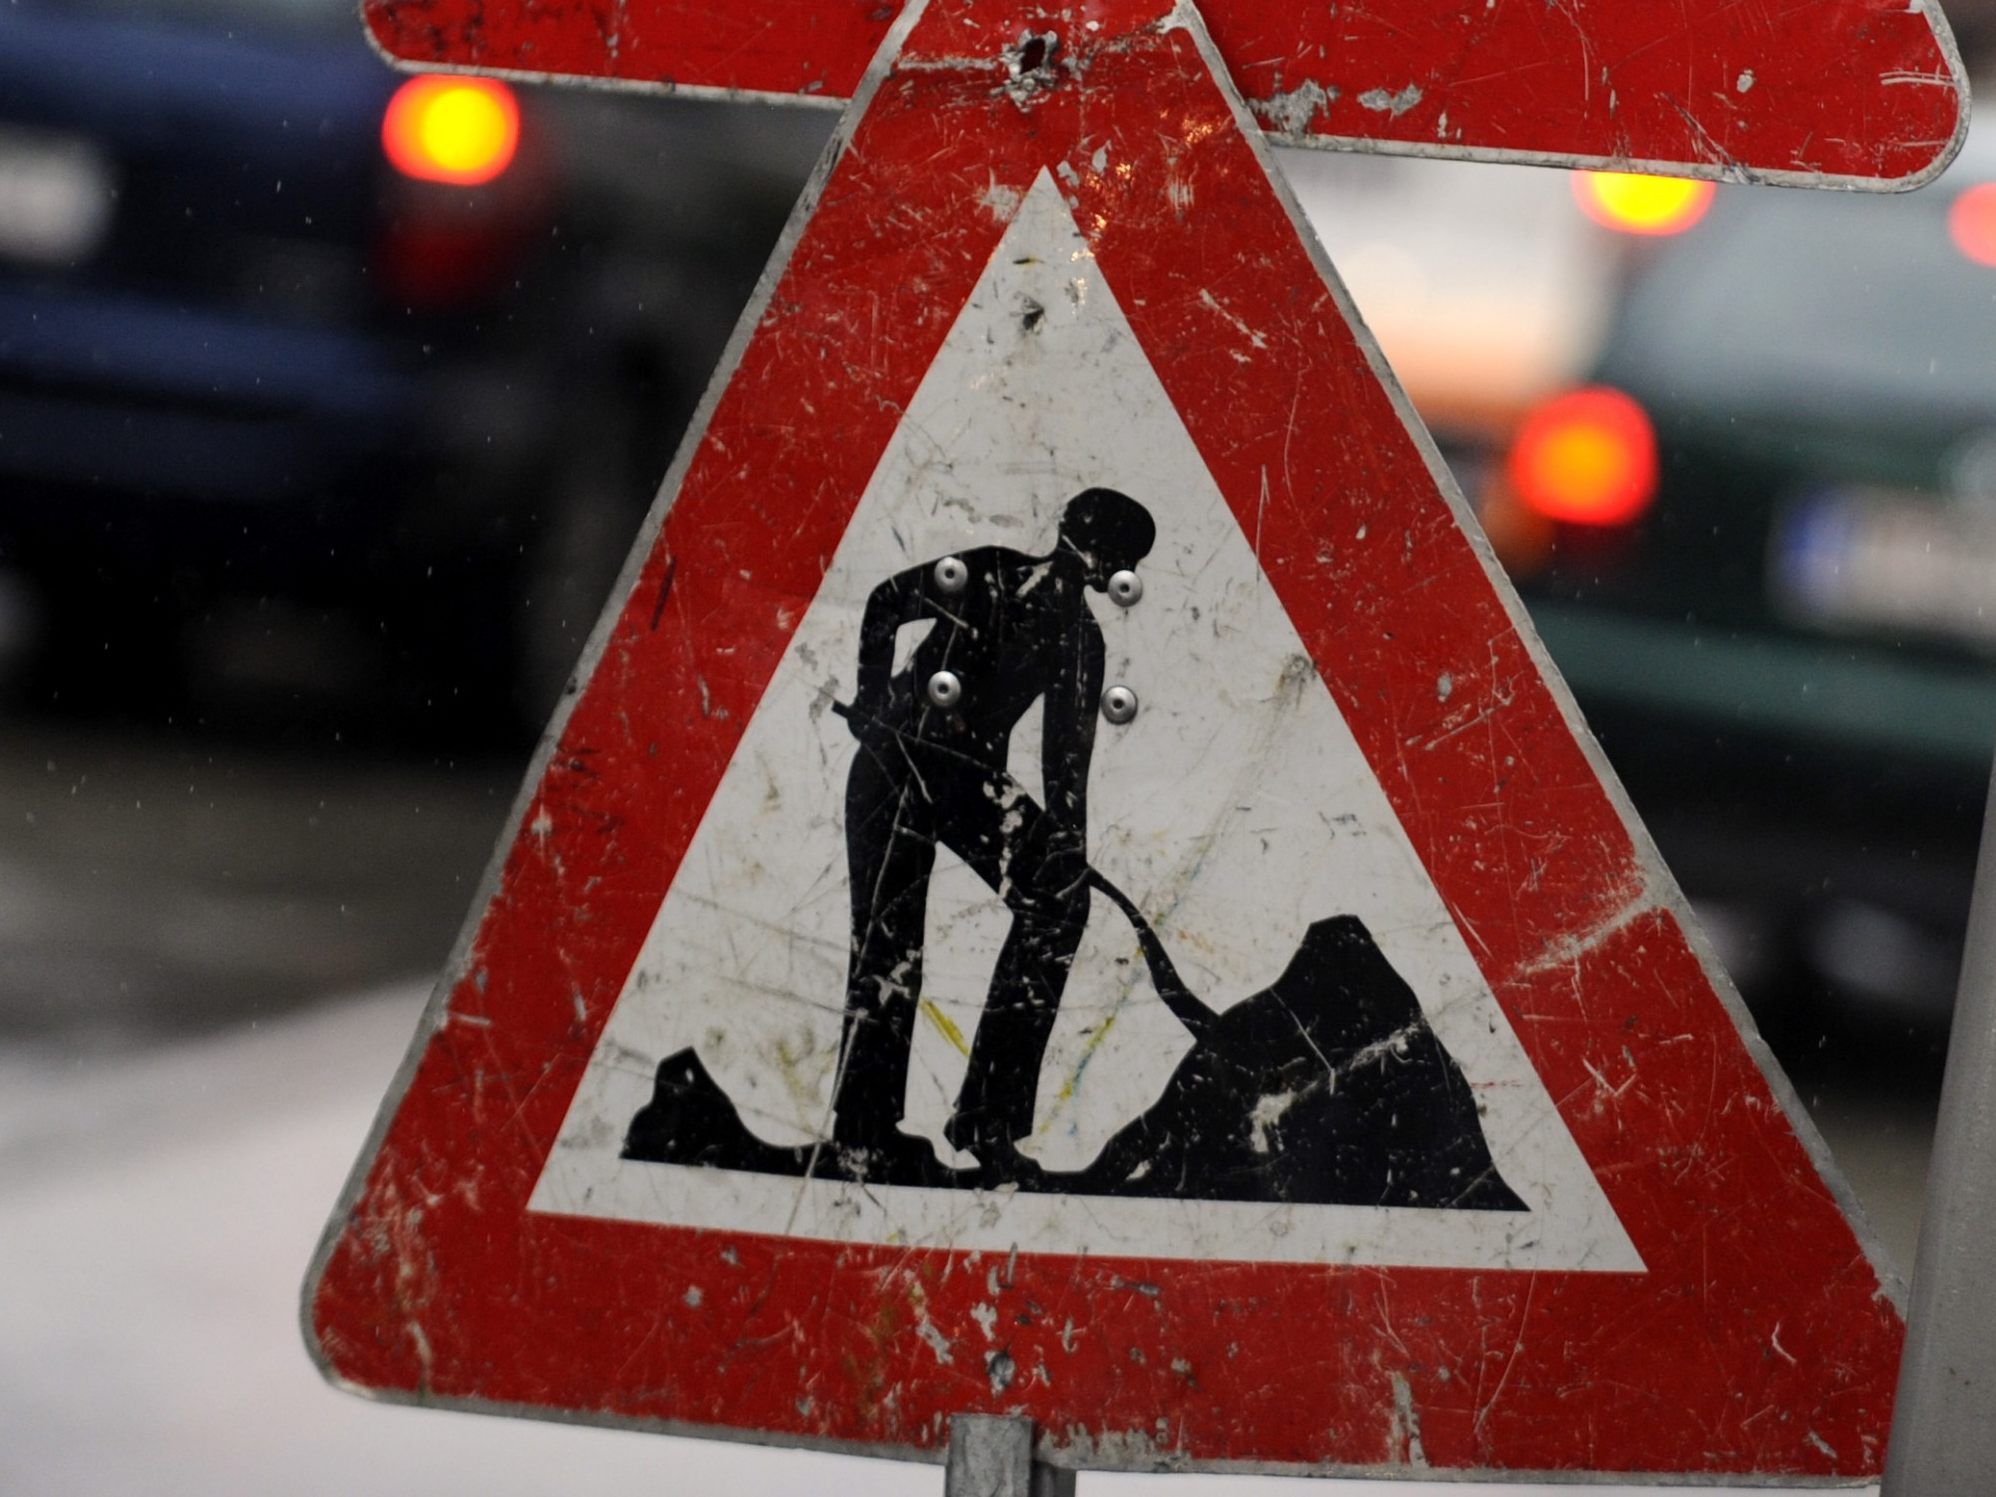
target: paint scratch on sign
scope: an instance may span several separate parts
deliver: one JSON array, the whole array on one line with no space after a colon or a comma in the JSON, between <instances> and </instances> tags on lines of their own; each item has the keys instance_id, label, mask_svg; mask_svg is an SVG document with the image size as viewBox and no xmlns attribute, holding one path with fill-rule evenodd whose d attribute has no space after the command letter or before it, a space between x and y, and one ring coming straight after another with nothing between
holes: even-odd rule
<instances>
[{"instance_id":1,"label":"paint scratch on sign","mask_svg":"<svg viewBox=\"0 0 1996 1497\"><path fill-rule=\"evenodd\" d=\"M1076 1469L1091 1469L1099 1466L1106 1469L1165 1471L1183 1468L1185 1463L1182 1455L1165 1447L1141 1430L1104 1430L1098 1433L1080 1424L1069 1424L1061 1442L1070 1466ZM1168 1433L1169 1426L1163 1424L1159 1434Z\"/></svg>"},{"instance_id":2,"label":"paint scratch on sign","mask_svg":"<svg viewBox=\"0 0 1996 1497\"><path fill-rule=\"evenodd\" d=\"M951 1365L954 1359L952 1346L949 1340L930 1318L924 1306L918 1309L917 1335L929 1346L939 1365Z\"/></svg>"},{"instance_id":3,"label":"paint scratch on sign","mask_svg":"<svg viewBox=\"0 0 1996 1497\"><path fill-rule=\"evenodd\" d=\"M1537 956L1519 965L1514 973L1518 976L1531 976L1560 967L1573 965L1637 919L1649 913L1658 906L1646 879L1639 874L1632 879L1633 886L1609 913L1585 929L1547 943Z\"/></svg>"},{"instance_id":4,"label":"paint scratch on sign","mask_svg":"<svg viewBox=\"0 0 1996 1497\"><path fill-rule=\"evenodd\" d=\"M1668 95L1660 95L1662 101L1678 114L1694 139L1696 149L1702 159L1719 167L1724 180L1742 183L1751 183L1758 180L1758 174L1741 164L1725 146L1712 135L1699 118L1681 103Z\"/></svg>"},{"instance_id":5,"label":"paint scratch on sign","mask_svg":"<svg viewBox=\"0 0 1996 1497\"><path fill-rule=\"evenodd\" d=\"M1504 1359L1504 1365L1487 1398L1482 1393L1484 1370L1479 1364L1476 1401L1477 1407L1472 1427L1479 1436L1488 1417L1498 1404L1525 1345L1525 1325L1530 1319L1538 1276L1535 1271L1527 1281L1524 1297L1515 1321L1512 1344Z\"/></svg>"},{"instance_id":6,"label":"paint scratch on sign","mask_svg":"<svg viewBox=\"0 0 1996 1497\"><path fill-rule=\"evenodd\" d=\"M627 15L628 0L616 0L611 21L605 32L606 50L612 73L616 71L621 54Z\"/></svg>"},{"instance_id":7,"label":"paint scratch on sign","mask_svg":"<svg viewBox=\"0 0 1996 1497\"><path fill-rule=\"evenodd\" d=\"M1201 303L1218 314L1250 342L1257 350L1267 348L1266 336L1251 327L1240 317L1223 306L1213 295L1209 289L1201 288L1199 295Z\"/></svg>"},{"instance_id":8,"label":"paint scratch on sign","mask_svg":"<svg viewBox=\"0 0 1996 1497\"><path fill-rule=\"evenodd\" d=\"M1016 1362L1009 1352L1001 1349L988 1356L986 1370L994 1397L1002 1395L1016 1377Z\"/></svg>"},{"instance_id":9,"label":"paint scratch on sign","mask_svg":"<svg viewBox=\"0 0 1996 1497\"><path fill-rule=\"evenodd\" d=\"M1295 1088L1281 1092L1266 1094L1258 1098L1252 1110L1250 1146L1255 1153L1266 1154L1270 1152L1269 1131L1296 1102L1298 1094Z\"/></svg>"},{"instance_id":10,"label":"paint scratch on sign","mask_svg":"<svg viewBox=\"0 0 1996 1497\"><path fill-rule=\"evenodd\" d=\"M1376 88L1359 95L1358 102L1362 107L1374 112L1384 112L1396 118L1418 104L1423 96L1421 88L1416 84L1410 83L1395 93L1383 88Z\"/></svg>"},{"instance_id":11,"label":"paint scratch on sign","mask_svg":"<svg viewBox=\"0 0 1996 1497\"><path fill-rule=\"evenodd\" d=\"M1770 1334L1770 1346L1775 1353L1780 1356L1791 1366L1799 1365L1796 1357L1783 1346L1779 1339L1780 1323L1777 1322Z\"/></svg>"},{"instance_id":12,"label":"paint scratch on sign","mask_svg":"<svg viewBox=\"0 0 1996 1497\"><path fill-rule=\"evenodd\" d=\"M978 1325L987 1343L995 1339L997 1314L995 1305L987 1302L974 1305L970 1312L972 1318Z\"/></svg>"},{"instance_id":13,"label":"paint scratch on sign","mask_svg":"<svg viewBox=\"0 0 1996 1497\"><path fill-rule=\"evenodd\" d=\"M1016 215L1022 200L1019 191L1014 187L998 182L993 175L978 201L997 223L1009 224Z\"/></svg>"},{"instance_id":14,"label":"paint scratch on sign","mask_svg":"<svg viewBox=\"0 0 1996 1497\"><path fill-rule=\"evenodd\" d=\"M405 1326L422 1368L421 1385L426 1387L430 1383L434 1361L434 1355L426 1332L418 1321L410 1319Z\"/></svg>"},{"instance_id":15,"label":"paint scratch on sign","mask_svg":"<svg viewBox=\"0 0 1996 1497\"><path fill-rule=\"evenodd\" d=\"M1610 1083L1604 1073L1590 1060L1583 1058L1582 1065L1596 1084L1597 1090L1592 1109L1595 1115L1599 1115L1609 1101L1619 1102L1638 1078L1632 1058L1630 1072L1619 1085ZM1625 1046L1624 1052L1625 1058L1628 1054Z\"/></svg>"},{"instance_id":16,"label":"paint scratch on sign","mask_svg":"<svg viewBox=\"0 0 1996 1497\"><path fill-rule=\"evenodd\" d=\"M1394 1458L1407 1466L1426 1469L1427 1461L1421 1437L1418 1412L1414 1409L1410 1384L1405 1376L1396 1372L1391 1375L1393 1406L1389 1421L1389 1442Z\"/></svg>"},{"instance_id":17,"label":"paint scratch on sign","mask_svg":"<svg viewBox=\"0 0 1996 1497\"><path fill-rule=\"evenodd\" d=\"M1275 92L1265 100L1252 100L1249 107L1256 115L1275 128L1287 134L1299 135L1305 133L1318 115L1338 98L1338 88L1325 86L1313 81L1307 81L1293 89Z\"/></svg>"},{"instance_id":18,"label":"paint scratch on sign","mask_svg":"<svg viewBox=\"0 0 1996 1497\"><path fill-rule=\"evenodd\" d=\"M393 1303L418 1364L418 1389L428 1390L434 1367L434 1351L422 1319L435 1297L435 1257L423 1229L428 1209L438 1199L423 1192L417 1200L405 1197L402 1180L392 1175L385 1181L369 1235L372 1254L393 1264Z\"/></svg>"}]
</instances>

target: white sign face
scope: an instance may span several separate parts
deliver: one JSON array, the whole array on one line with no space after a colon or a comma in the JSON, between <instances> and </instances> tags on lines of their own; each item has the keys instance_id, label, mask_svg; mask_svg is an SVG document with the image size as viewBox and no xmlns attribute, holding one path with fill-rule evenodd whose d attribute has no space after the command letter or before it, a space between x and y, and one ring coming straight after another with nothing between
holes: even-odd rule
<instances>
[{"instance_id":1,"label":"white sign face","mask_svg":"<svg viewBox=\"0 0 1996 1497\"><path fill-rule=\"evenodd\" d=\"M1256 560L1256 536L1236 522L1087 249L1055 179L1044 172L1024 199L995 190L987 206L1011 225L913 401L727 770L623 988L532 1198L541 1212L871 1243L1113 1256L1639 1273L1644 1267L1580 1155ZM1178 1101L1195 1038L1155 978L1125 913L1102 892L1092 895L1032 1092L1025 1184L978 1177L978 1158L945 1140L1015 910L938 839L914 974L894 969L914 1019L905 1096L872 1099L955 1184L907 1183L625 1157L635 1121L653 1101L661 1063L688 1050L760 1142L808 1159L831 1145L855 936L847 810L858 741L840 708L854 701L866 605L887 580L992 548L1043 558L1059 549L1065 504L1094 487L1134 497L1156 523L1132 607L1091 589L1085 601L1103 639L1102 681L1135 693L1135 717L1097 720L1086 778L1086 859L1145 915L1195 1000L1216 1011L1214 1046L1227 1044L1228 1014L1253 995L1275 1003L1329 919L1355 916L1419 1008L1312 1091L1272 1075L1249 1101L1244 1158L1268 1152L1339 1087L1374 1088L1364 1128L1390 1135L1432 1100L1435 1075L1456 1088L1483 1190L1397 1186L1393 1166L1365 1199L1267 1198L1202 1179L1176 1190L1134 1166L1108 1191L1084 1183L1135 1123ZM1025 795L1043 805L1042 700L1018 723L1005 761ZM899 629L896 672L936 625ZM1416 1048L1437 1044L1440 1071L1415 1064ZM1323 546L1341 544L1335 513L1324 516ZM964 672L966 700L988 684Z\"/></svg>"}]
</instances>

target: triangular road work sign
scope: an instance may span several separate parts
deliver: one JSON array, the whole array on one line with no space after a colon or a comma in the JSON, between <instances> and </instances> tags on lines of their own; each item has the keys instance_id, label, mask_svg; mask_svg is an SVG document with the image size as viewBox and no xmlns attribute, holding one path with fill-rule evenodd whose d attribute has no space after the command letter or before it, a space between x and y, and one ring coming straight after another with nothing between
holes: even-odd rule
<instances>
[{"instance_id":1,"label":"triangular road work sign","mask_svg":"<svg viewBox=\"0 0 1996 1497\"><path fill-rule=\"evenodd\" d=\"M1849 1203L1547 662L1439 461L1294 208L1192 10L1118 0L1079 25L934 0L896 24L749 314L525 794L504 854L328 1235L307 1294L308 1335L334 1379L396 1398L937 1459L956 1413L1030 1414L1047 1460L1069 1466L1859 1477L1879 1468L1902 1329L1894 1286L1848 1217Z\"/></svg>"}]
</instances>

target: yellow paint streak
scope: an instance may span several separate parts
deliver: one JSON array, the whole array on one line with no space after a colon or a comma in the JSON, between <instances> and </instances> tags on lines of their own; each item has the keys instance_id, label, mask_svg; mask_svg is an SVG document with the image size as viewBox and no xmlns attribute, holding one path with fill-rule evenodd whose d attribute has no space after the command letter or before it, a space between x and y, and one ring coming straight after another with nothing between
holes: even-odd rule
<instances>
[{"instance_id":1,"label":"yellow paint streak","mask_svg":"<svg viewBox=\"0 0 1996 1497\"><path fill-rule=\"evenodd\" d=\"M1110 1030L1116 1029L1116 1014L1110 1014L1088 1038L1088 1044L1082 1045L1082 1056L1060 1090L1060 1102L1072 1102L1074 1098L1074 1088L1082 1083L1082 1072L1088 1069L1088 1063L1096 1057L1096 1052L1110 1036ZM1130 990L1124 987L1124 998L1130 997Z\"/></svg>"},{"instance_id":2,"label":"yellow paint streak","mask_svg":"<svg viewBox=\"0 0 1996 1497\"><path fill-rule=\"evenodd\" d=\"M1074 1098L1079 1081L1089 1062L1115 1024L1118 1015L1112 1012L1088 1038L1081 1057L1065 1081L1047 1120L1038 1131L1042 1137L1050 1130L1060 1108Z\"/></svg>"},{"instance_id":3,"label":"yellow paint streak","mask_svg":"<svg viewBox=\"0 0 1996 1497\"><path fill-rule=\"evenodd\" d=\"M921 1010L943 1037L962 1055L969 1056L969 1047L960 1029L940 1008L932 999L922 999Z\"/></svg>"},{"instance_id":4,"label":"yellow paint streak","mask_svg":"<svg viewBox=\"0 0 1996 1497\"><path fill-rule=\"evenodd\" d=\"M807 1057L801 1057L793 1053L787 1041L779 1041L775 1048L779 1071L785 1087L801 1116L818 1106L816 1087L812 1078L805 1074L804 1061Z\"/></svg>"}]
</instances>

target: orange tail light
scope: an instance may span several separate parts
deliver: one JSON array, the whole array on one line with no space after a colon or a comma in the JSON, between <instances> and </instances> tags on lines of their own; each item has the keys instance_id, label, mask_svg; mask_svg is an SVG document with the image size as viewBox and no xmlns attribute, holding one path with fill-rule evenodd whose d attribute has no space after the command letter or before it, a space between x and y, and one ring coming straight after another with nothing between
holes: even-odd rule
<instances>
[{"instance_id":1,"label":"orange tail light","mask_svg":"<svg viewBox=\"0 0 1996 1497\"><path fill-rule=\"evenodd\" d=\"M1645 236L1669 236L1689 230L1706 214L1715 194L1713 183L1632 173L1583 171L1573 175L1573 190L1581 209L1597 223L1620 232Z\"/></svg>"},{"instance_id":2,"label":"orange tail light","mask_svg":"<svg viewBox=\"0 0 1996 1497\"><path fill-rule=\"evenodd\" d=\"M1628 524L1640 516L1654 500L1658 480L1658 456L1653 426L1640 404L1621 391L1595 386L1557 396L1536 408L1521 425L1509 456L1508 477L1519 502L1547 519L1578 525L1609 526Z\"/></svg>"},{"instance_id":3,"label":"orange tail light","mask_svg":"<svg viewBox=\"0 0 1996 1497\"><path fill-rule=\"evenodd\" d=\"M405 82L392 97L383 120L382 139L385 152L397 170L414 179L469 187L488 182L502 174L512 161L519 143L520 121L517 99L505 84L489 79L425 74Z\"/></svg>"}]
</instances>

